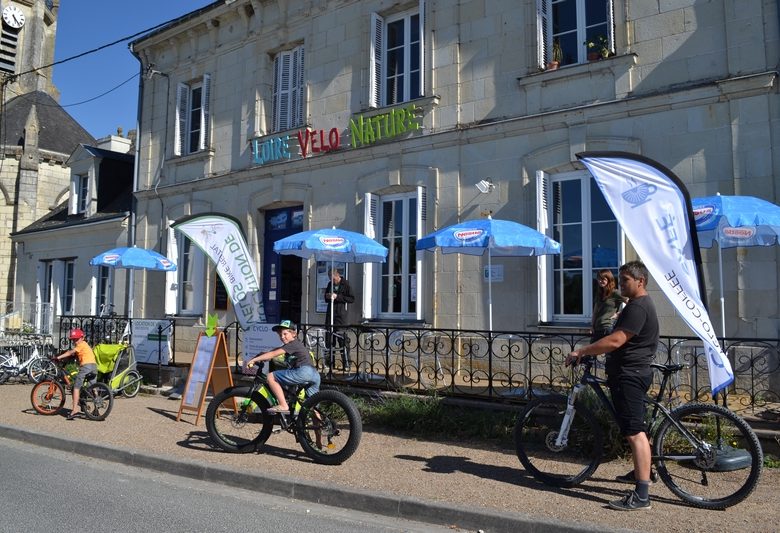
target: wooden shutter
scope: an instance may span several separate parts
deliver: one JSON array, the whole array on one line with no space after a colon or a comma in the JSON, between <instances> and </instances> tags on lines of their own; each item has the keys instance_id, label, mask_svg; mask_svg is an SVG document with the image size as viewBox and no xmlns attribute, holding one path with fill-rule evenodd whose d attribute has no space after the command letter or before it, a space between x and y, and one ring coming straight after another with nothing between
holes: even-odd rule
<instances>
[{"instance_id":1,"label":"wooden shutter","mask_svg":"<svg viewBox=\"0 0 780 533\"><path fill-rule=\"evenodd\" d=\"M551 0L536 0L537 6L537 63L539 68L545 70L549 61L548 52L551 48L552 36L552 27Z\"/></svg>"},{"instance_id":2,"label":"wooden shutter","mask_svg":"<svg viewBox=\"0 0 780 533\"><path fill-rule=\"evenodd\" d=\"M290 128L291 96L291 87L292 83L291 74L292 52L289 51L285 52L280 52L275 59L274 70L275 70L274 91L274 131L277 132Z\"/></svg>"},{"instance_id":3,"label":"wooden shutter","mask_svg":"<svg viewBox=\"0 0 780 533\"><path fill-rule=\"evenodd\" d=\"M305 97L304 70L304 47L300 46L293 50L292 59L291 92L291 115L292 121L289 127L297 127L304 125L304 115L303 108Z\"/></svg>"},{"instance_id":4,"label":"wooden shutter","mask_svg":"<svg viewBox=\"0 0 780 533\"><path fill-rule=\"evenodd\" d=\"M419 0L419 22L420 56L419 60L420 68L420 96L424 96L426 93L425 80L426 57L425 36L425 22L426 0ZM417 95L410 95L413 98ZM418 307L418 314L419 312L419 305Z\"/></svg>"},{"instance_id":5,"label":"wooden shutter","mask_svg":"<svg viewBox=\"0 0 780 533\"><path fill-rule=\"evenodd\" d=\"M201 127L199 141L199 149L202 150L209 148L210 137L209 133L210 129L210 74L204 74L202 88L201 117Z\"/></svg>"},{"instance_id":6,"label":"wooden shutter","mask_svg":"<svg viewBox=\"0 0 780 533\"><path fill-rule=\"evenodd\" d=\"M382 92L383 78L382 71L384 47L384 19L376 13L371 13L371 34L370 57L369 74L370 78L369 97L369 107L379 107L383 105L382 96Z\"/></svg>"},{"instance_id":7,"label":"wooden shutter","mask_svg":"<svg viewBox=\"0 0 780 533\"><path fill-rule=\"evenodd\" d=\"M554 279L552 270L553 256L547 255L537 256L538 304L538 322L543 323L548 323L552 321L553 311ZM552 190L549 175L541 171L537 171L536 178L537 230L547 236L552 238L551 222Z\"/></svg>"},{"instance_id":8,"label":"wooden shutter","mask_svg":"<svg viewBox=\"0 0 780 533\"><path fill-rule=\"evenodd\" d=\"M424 273L428 272L425 268L425 252L416 250L416 320L423 320L424 314L423 303L424 305L424 295L428 293L423 291L423 285ZM427 194L425 186L417 186L417 233L416 238L419 239L427 234ZM410 301L411 299L411 287L410 289Z\"/></svg>"},{"instance_id":9,"label":"wooden shutter","mask_svg":"<svg viewBox=\"0 0 780 533\"><path fill-rule=\"evenodd\" d=\"M364 319L370 319L376 316L373 303L376 290L376 263L363 263L363 279L362 314ZM379 196L367 192L364 196L364 234L375 241L377 237L377 219Z\"/></svg>"},{"instance_id":10,"label":"wooden shutter","mask_svg":"<svg viewBox=\"0 0 780 533\"><path fill-rule=\"evenodd\" d=\"M173 315L177 314L178 308L177 301L178 303L178 267L176 272L172 271L165 272L165 311L166 315ZM177 235L174 229L169 227L168 230L167 256L172 262L178 266L179 262L178 255L178 250Z\"/></svg>"},{"instance_id":11,"label":"wooden shutter","mask_svg":"<svg viewBox=\"0 0 780 533\"><path fill-rule=\"evenodd\" d=\"M607 0L607 30L608 44L610 52L615 53L616 49L615 36L614 4L614 0Z\"/></svg>"},{"instance_id":12,"label":"wooden shutter","mask_svg":"<svg viewBox=\"0 0 780 533\"><path fill-rule=\"evenodd\" d=\"M175 129L174 150L174 155L180 156L186 154L187 124L187 119L189 107L189 86L180 82L177 87L176 119L174 125Z\"/></svg>"}]
</instances>

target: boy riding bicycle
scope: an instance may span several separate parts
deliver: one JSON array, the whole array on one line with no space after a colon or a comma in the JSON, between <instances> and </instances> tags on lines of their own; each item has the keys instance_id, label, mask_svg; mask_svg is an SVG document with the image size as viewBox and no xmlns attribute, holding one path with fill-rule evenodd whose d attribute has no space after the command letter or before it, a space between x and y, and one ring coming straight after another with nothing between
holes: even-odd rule
<instances>
[{"instance_id":1,"label":"boy riding bicycle","mask_svg":"<svg viewBox=\"0 0 780 533\"><path fill-rule=\"evenodd\" d=\"M291 386L307 383L312 383L306 390L307 396L311 396L319 392L320 376L313 364L309 349L297 337L295 326L290 320L285 320L271 329L278 334L283 343L282 346L256 356L247 362L247 367L251 368L255 363L270 360L283 355L290 366L289 369L272 371L268 375L268 384L269 388L276 398L278 405L268 409L267 412L271 414L289 414L289 406L285 397L282 385Z\"/></svg>"},{"instance_id":2,"label":"boy riding bicycle","mask_svg":"<svg viewBox=\"0 0 780 533\"><path fill-rule=\"evenodd\" d=\"M66 420L72 420L81 415L79 410L80 390L87 375L92 374L97 374L97 368L96 359L93 350L84 339L85 336L84 331L79 328L75 328L69 332L68 338L75 342L73 348L64 352L56 357L57 360L65 359L76 355L79 365L79 370L73 382L72 399L73 402L71 411Z\"/></svg>"}]
</instances>

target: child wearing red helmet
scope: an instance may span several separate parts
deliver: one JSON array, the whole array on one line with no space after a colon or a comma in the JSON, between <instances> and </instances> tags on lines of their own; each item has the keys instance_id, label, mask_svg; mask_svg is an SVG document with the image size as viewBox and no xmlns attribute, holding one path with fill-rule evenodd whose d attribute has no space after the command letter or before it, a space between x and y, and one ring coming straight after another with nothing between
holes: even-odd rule
<instances>
[{"instance_id":1,"label":"child wearing red helmet","mask_svg":"<svg viewBox=\"0 0 780 533\"><path fill-rule=\"evenodd\" d=\"M69 339L75 342L73 348L64 352L57 356L58 361L75 355L79 363L79 371L75 378L73 385L72 397L73 401L71 412L67 417L68 421L80 416L79 406L80 390L87 375L91 374L97 374L96 358L92 349L84 339L85 335L83 331L79 328L75 328L69 332Z\"/></svg>"}]
</instances>

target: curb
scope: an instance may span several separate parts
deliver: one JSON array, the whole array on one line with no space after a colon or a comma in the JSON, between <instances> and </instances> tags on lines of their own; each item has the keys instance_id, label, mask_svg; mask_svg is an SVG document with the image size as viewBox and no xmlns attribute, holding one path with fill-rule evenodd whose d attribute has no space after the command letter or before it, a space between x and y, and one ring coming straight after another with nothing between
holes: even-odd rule
<instances>
[{"instance_id":1,"label":"curb","mask_svg":"<svg viewBox=\"0 0 780 533\"><path fill-rule=\"evenodd\" d=\"M311 481L265 474L256 474L228 468L136 452L34 432L10 426L0 425L0 437L116 463L170 474L319 504L425 523L491 532L596 532L604 529L593 526L568 523L495 510L467 509L450 507L446 504L366 490L358 490Z\"/></svg>"}]
</instances>

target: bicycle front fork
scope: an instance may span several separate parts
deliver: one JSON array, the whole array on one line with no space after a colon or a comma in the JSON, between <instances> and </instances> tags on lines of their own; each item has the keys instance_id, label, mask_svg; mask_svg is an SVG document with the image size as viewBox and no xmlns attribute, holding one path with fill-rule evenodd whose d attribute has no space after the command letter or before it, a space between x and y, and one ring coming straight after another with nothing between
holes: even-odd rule
<instances>
[{"instance_id":1,"label":"bicycle front fork","mask_svg":"<svg viewBox=\"0 0 780 533\"><path fill-rule=\"evenodd\" d=\"M568 442L568 435L575 413L575 408L574 406L577 396L585 385L578 383L573 387L568 396L566 410L557 436L555 442L556 448L563 448L567 446Z\"/></svg>"}]
</instances>

